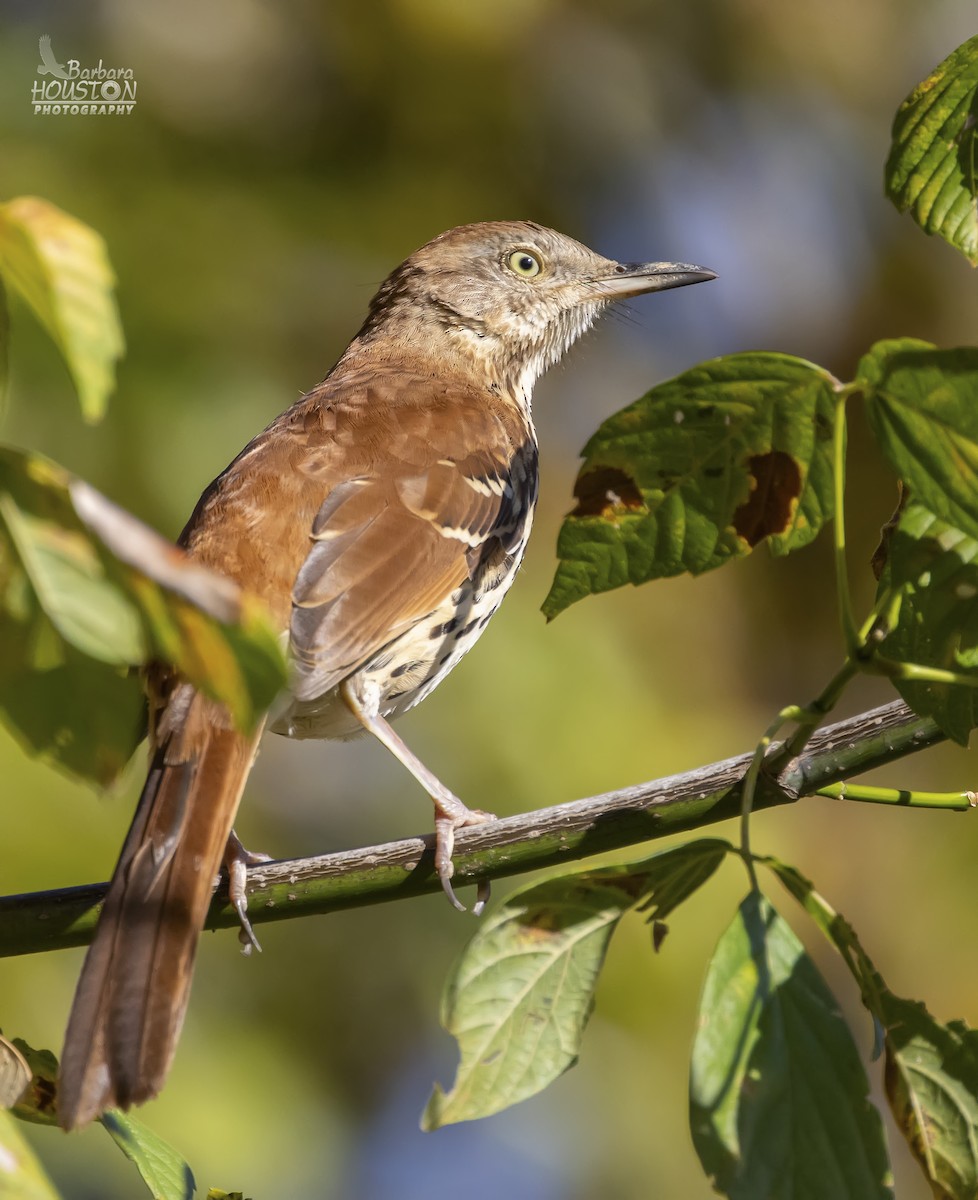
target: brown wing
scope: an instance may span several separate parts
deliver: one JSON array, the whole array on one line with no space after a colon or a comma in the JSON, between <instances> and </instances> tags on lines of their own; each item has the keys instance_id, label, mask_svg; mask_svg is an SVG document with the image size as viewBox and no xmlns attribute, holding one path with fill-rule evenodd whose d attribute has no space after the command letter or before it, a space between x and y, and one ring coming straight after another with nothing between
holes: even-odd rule
<instances>
[{"instance_id":1,"label":"brown wing","mask_svg":"<svg viewBox=\"0 0 978 1200\"><path fill-rule=\"evenodd\" d=\"M299 700L310 700L325 693L401 634L429 616L476 571L484 557L500 549L509 554L518 546L536 488L536 451L528 420L492 395L463 388L434 390L430 379L400 379L397 402L384 406L378 443L370 467L334 487L319 510L311 529L312 546L296 577L290 633L297 674L294 690Z\"/></svg>"},{"instance_id":2,"label":"brown wing","mask_svg":"<svg viewBox=\"0 0 978 1200\"><path fill-rule=\"evenodd\" d=\"M290 636L296 667L295 692L300 701L323 695L405 629L427 616L474 572L486 554L517 547L536 488L536 450L529 419L516 405L465 381L437 380L399 370L376 368L332 375L261 433L204 493L181 538L191 553L261 595Z\"/></svg>"}]
</instances>

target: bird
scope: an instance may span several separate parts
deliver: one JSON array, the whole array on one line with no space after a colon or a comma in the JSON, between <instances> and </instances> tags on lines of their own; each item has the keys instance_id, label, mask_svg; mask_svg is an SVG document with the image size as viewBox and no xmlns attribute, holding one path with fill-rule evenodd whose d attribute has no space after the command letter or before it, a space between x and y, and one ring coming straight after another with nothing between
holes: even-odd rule
<instances>
[{"instance_id":1,"label":"bird","mask_svg":"<svg viewBox=\"0 0 978 1200\"><path fill-rule=\"evenodd\" d=\"M61 80L67 80L69 76L65 69L65 65L57 61L52 49L50 35L44 34L39 37L39 55L42 63L37 67L37 75L45 75L49 74Z\"/></svg>"},{"instance_id":2,"label":"bird","mask_svg":"<svg viewBox=\"0 0 978 1200\"><path fill-rule=\"evenodd\" d=\"M400 759L435 803L435 868L452 902L452 854L456 830L492 818L466 806L413 754L390 723L429 694L475 643L515 578L528 539L538 493L538 451L530 404L534 384L615 300L715 279L710 270L682 262L618 263L566 236L529 220L462 225L439 235L409 256L381 284L356 335L325 379L270 423L204 491L178 541L188 555L259 595L288 643L292 678L286 695L265 717L266 728L293 738L344 738L366 729ZM64 1129L82 1127L111 1107L124 1109L158 1095L170 1067L188 1002L196 947L222 861L229 869L235 903L245 920L243 875L250 860L233 833L235 814L263 732L242 733L225 709L165 666L148 671L150 767L78 981L61 1058L58 1117Z\"/></svg>"}]
</instances>

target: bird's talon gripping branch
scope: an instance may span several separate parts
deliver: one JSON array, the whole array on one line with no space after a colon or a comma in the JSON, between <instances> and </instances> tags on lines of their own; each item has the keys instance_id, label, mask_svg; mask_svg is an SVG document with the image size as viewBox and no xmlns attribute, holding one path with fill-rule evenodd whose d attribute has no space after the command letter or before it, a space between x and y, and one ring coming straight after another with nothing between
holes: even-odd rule
<instances>
[{"instance_id":1,"label":"bird's talon gripping branch","mask_svg":"<svg viewBox=\"0 0 978 1200\"><path fill-rule=\"evenodd\" d=\"M238 936L244 956L249 956L254 948L259 954L262 950L247 914L248 903L246 889L248 867L271 861L271 856L260 852L251 852L246 849L232 830L228 840L224 858L224 863L228 876L228 886L229 898L237 913L240 925Z\"/></svg>"},{"instance_id":2,"label":"bird's talon gripping branch","mask_svg":"<svg viewBox=\"0 0 978 1200\"><path fill-rule=\"evenodd\" d=\"M446 790L442 795L432 797L435 805L435 860L436 870L444 891L455 908L462 912L467 910L458 899L451 882L454 875L453 856L456 830L496 820L495 815L481 810L470 810L456 797ZM477 898L472 910L475 916L481 915L490 896L490 885L487 879L478 882Z\"/></svg>"}]
</instances>

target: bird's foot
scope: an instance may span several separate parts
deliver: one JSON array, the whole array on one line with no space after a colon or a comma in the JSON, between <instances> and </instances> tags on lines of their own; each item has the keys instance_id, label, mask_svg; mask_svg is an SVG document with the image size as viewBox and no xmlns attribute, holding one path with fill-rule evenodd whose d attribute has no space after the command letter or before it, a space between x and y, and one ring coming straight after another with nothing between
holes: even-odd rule
<instances>
[{"instance_id":1,"label":"bird's foot","mask_svg":"<svg viewBox=\"0 0 978 1200\"><path fill-rule=\"evenodd\" d=\"M242 953L247 956L254 950L261 952L261 948L247 914L247 901L246 888L248 867L271 861L271 855L247 850L232 829L224 854L224 865L228 875L229 898L237 913L241 925L238 936L242 946Z\"/></svg>"},{"instance_id":2,"label":"bird's foot","mask_svg":"<svg viewBox=\"0 0 978 1200\"><path fill-rule=\"evenodd\" d=\"M378 697L375 693L363 699L348 678L340 687L340 695L361 724L394 754L429 794L435 806L435 858L436 870L444 891L456 910L465 911L465 907L458 899L451 882L455 870L452 859L456 830L496 819L494 815L478 810L471 810L434 775L407 746L377 710ZM479 880L477 898L472 910L475 915L480 915L489 899L490 887L488 880Z\"/></svg>"},{"instance_id":3,"label":"bird's foot","mask_svg":"<svg viewBox=\"0 0 978 1200\"><path fill-rule=\"evenodd\" d=\"M435 866L442 887L453 906L460 911L465 911L465 906L459 901L452 884L454 869L453 857L455 836L458 829L480 824L497 819L494 814L467 808L461 800L445 788L432 797L435 807ZM490 897L490 884L488 880L479 880L476 901L472 909L474 915L481 915Z\"/></svg>"}]
</instances>

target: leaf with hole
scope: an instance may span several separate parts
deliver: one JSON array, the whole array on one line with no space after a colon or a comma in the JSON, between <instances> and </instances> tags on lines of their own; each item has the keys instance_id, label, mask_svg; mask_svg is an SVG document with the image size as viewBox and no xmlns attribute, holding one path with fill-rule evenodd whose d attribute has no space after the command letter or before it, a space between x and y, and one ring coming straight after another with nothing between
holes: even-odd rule
<instances>
[{"instance_id":1,"label":"leaf with hole","mask_svg":"<svg viewBox=\"0 0 978 1200\"><path fill-rule=\"evenodd\" d=\"M837 381L821 368L791 356L772 353L745 353L709 361L656 388L605 422L587 444L575 489L577 506L564 521L558 540L559 567L543 609L549 619L585 595L686 572L698 574L747 554L762 541L780 556L810 543L833 512L832 438Z\"/></svg>"}]
</instances>

